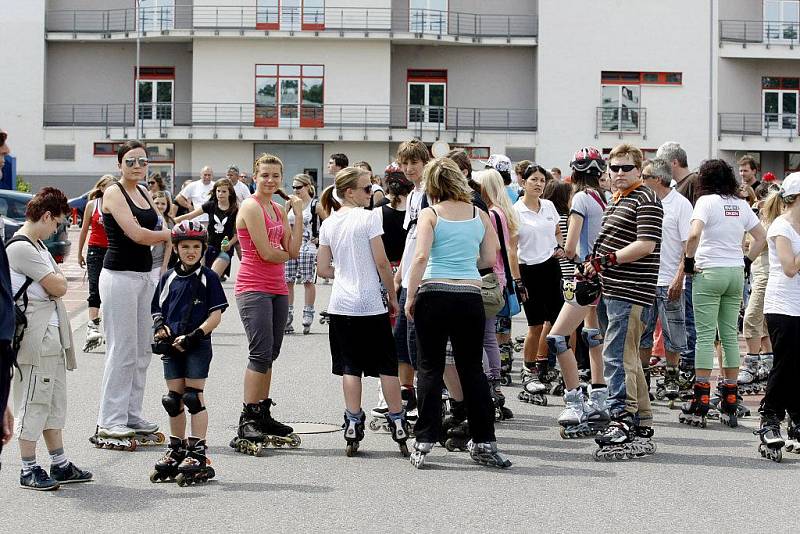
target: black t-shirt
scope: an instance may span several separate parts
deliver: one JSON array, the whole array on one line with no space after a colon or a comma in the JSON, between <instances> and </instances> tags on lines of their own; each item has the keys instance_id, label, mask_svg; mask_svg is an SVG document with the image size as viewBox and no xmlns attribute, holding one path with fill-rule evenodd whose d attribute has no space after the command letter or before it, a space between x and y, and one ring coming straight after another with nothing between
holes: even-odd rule
<instances>
[{"instance_id":1,"label":"black t-shirt","mask_svg":"<svg viewBox=\"0 0 800 534\"><path fill-rule=\"evenodd\" d=\"M209 242L209 246L220 249L222 241L226 236L230 242L236 232L235 227L236 214L238 210L232 209L226 212L220 209L215 201L207 201L202 206L203 212L207 214L209 218L208 226Z\"/></svg>"}]
</instances>

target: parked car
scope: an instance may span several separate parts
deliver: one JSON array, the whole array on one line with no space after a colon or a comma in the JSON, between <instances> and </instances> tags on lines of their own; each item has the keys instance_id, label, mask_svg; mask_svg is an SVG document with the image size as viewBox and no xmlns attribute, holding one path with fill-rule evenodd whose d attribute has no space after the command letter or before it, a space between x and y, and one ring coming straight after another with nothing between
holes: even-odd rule
<instances>
[{"instance_id":1,"label":"parked car","mask_svg":"<svg viewBox=\"0 0 800 534\"><path fill-rule=\"evenodd\" d=\"M79 196L69 200L68 204L71 209L77 209L77 220L76 224L81 227L82 223L82 219L88 199L89 191ZM70 223L72 216L70 213Z\"/></svg>"},{"instance_id":2,"label":"parked car","mask_svg":"<svg viewBox=\"0 0 800 534\"><path fill-rule=\"evenodd\" d=\"M7 242L25 221L25 212L27 204L33 195L26 193L8 190L0 190L0 215L4 220L4 237ZM66 221L61 224L53 235L45 241L45 245L58 263L62 263L69 254L71 247L67 232L68 222Z\"/></svg>"}]
</instances>

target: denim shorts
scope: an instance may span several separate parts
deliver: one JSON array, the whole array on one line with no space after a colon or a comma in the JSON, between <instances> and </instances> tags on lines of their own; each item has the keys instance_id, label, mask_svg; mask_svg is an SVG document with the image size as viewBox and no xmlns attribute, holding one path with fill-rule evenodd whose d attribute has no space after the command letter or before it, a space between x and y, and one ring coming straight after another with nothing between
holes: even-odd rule
<instances>
[{"instance_id":1,"label":"denim shorts","mask_svg":"<svg viewBox=\"0 0 800 534\"><path fill-rule=\"evenodd\" d=\"M679 298L673 301L668 300L668 286L657 286L655 304L648 309L645 329L640 342L640 348L649 349L653 348L653 337L657 320L661 320L665 348L668 352L681 353L687 350L687 339L684 310L684 296L682 290Z\"/></svg>"},{"instance_id":2,"label":"denim shorts","mask_svg":"<svg viewBox=\"0 0 800 534\"><path fill-rule=\"evenodd\" d=\"M204 340L201 345L188 352L171 351L170 354L161 356L164 372L164 379L169 380L184 378L193 379L206 379L208 376L212 355L211 344L209 340Z\"/></svg>"}]
</instances>

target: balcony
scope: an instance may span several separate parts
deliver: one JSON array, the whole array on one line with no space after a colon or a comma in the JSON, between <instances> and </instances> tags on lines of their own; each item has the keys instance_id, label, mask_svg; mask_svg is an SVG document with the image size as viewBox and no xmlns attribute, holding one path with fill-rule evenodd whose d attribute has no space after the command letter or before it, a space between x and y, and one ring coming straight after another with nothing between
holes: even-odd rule
<instances>
[{"instance_id":1,"label":"balcony","mask_svg":"<svg viewBox=\"0 0 800 534\"><path fill-rule=\"evenodd\" d=\"M472 13L418 9L360 8L327 6L323 8L282 7L277 9L259 8L251 6L185 6L146 8L134 9L84 10L51 10L46 13L45 27L48 39L72 40L113 39L133 39L140 29L140 36L148 39L164 36L191 38L213 36L266 36L361 38L365 37L388 38L398 41L423 39L450 42L484 42L506 44L522 40L522 44L534 44L538 33L538 21L535 15Z\"/></svg>"},{"instance_id":2,"label":"balcony","mask_svg":"<svg viewBox=\"0 0 800 534\"><path fill-rule=\"evenodd\" d=\"M521 140L529 142L537 127L537 112L533 109L518 109L338 104L291 106L259 105L252 103L186 103L142 104L139 108L138 128L143 138L196 139L243 139L388 141L415 136L424 140L448 139L457 142L474 142L480 132L520 136ZM44 126L78 129L100 129L104 138L125 138L137 135L134 104L44 104Z\"/></svg>"},{"instance_id":3,"label":"balcony","mask_svg":"<svg viewBox=\"0 0 800 534\"><path fill-rule=\"evenodd\" d=\"M720 53L722 57L761 58L797 58L797 55L790 52L800 43L800 23L794 22L756 20L751 21L739 20L720 20L719 25ZM738 46L724 46L729 44Z\"/></svg>"},{"instance_id":4,"label":"balcony","mask_svg":"<svg viewBox=\"0 0 800 534\"><path fill-rule=\"evenodd\" d=\"M773 150L790 150L797 151L798 147L795 143L800 134L798 118L798 113L718 113L718 137L721 149L740 150L754 149Z\"/></svg>"},{"instance_id":5,"label":"balcony","mask_svg":"<svg viewBox=\"0 0 800 534\"><path fill-rule=\"evenodd\" d=\"M601 135L615 135L618 139L622 139L626 135L630 135L641 136L642 140L647 140L646 125L646 108L621 106L613 107L606 106L596 108L596 124L595 139L599 139Z\"/></svg>"}]
</instances>

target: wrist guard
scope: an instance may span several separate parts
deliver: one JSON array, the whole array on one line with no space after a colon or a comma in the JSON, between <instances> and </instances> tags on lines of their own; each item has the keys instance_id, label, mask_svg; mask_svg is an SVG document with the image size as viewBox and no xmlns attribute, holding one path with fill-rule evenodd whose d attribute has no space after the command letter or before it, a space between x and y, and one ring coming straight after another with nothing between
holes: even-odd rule
<instances>
[{"instance_id":1,"label":"wrist guard","mask_svg":"<svg viewBox=\"0 0 800 534\"><path fill-rule=\"evenodd\" d=\"M185 350L189 350L197 347L205 336L204 332L199 327L189 334L183 337L179 345Z\"/></svg>"},{"instance_id":2,"label":"wrist guard","mask_svg":"<svg viewBox=\"0 0 800 534\"><path fill-rule=\"evenodd\" d=\"M695 266L695 259L688 257L684 257L683 263L684 267L684 273L691 275L696 273Z\"/></svg>"},{"instance_id":3,"label":"wrist guard","mask_svg":"<svg viewBox=\"0 0 800 534\"><path fill-rule=\"evenodd\" d=\"M597 257L593 257L590 261L591 264L596 273L599 273L611 266L617 265L617 257L615 252L612 252L606 255Z\"/></svg>"}]
</instances>

